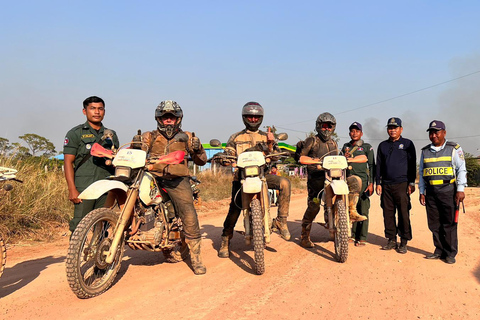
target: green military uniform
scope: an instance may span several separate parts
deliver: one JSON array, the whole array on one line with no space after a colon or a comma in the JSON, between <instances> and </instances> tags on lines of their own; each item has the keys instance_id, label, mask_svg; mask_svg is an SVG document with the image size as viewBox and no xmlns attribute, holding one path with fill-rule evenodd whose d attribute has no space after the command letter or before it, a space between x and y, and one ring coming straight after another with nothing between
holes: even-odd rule
<instances>
[{"instance_id":1,"label":"green military uniform","mask_svg":"<svg viewBox=\"0 0 480 320\"><path fill-rule=\"evenodd\" d=\"M365 155L368 160L366 163L348 163L353 168L347 172L347 176L356 175L362 180L362 187L360 191L360 197L357 206L357 212L361 215L368 217L369 213L370 203L369 195L365 193L365 191L369 184L373 183L375 175L375 164L373 147L367 143L362 143L364 144L356 149L351 156L354 157L361 155ZM367 240L369 219L368 220L353 223L352 232L352 236L357 240ZM354 146L351 141L343 145L342 151L344 154L347 150L352 150Z\"/></svg>"},{"instance_id":2,"label":"green military uniform","mask_svg":"<svg viewBox=\"0 0 480 320\"><path fill-rule=\"evenodd\" d=\"M109 149L113 146L119 148L119 141L116 134L112 129L113 135L113 140L108 139L101 141L105 128L103 125L98 131L92 128L87 121L85 123L72 128L67 134L65 138L63 152L65 154L75 155L74 168L75 173L74 178L76 188L80 193L94 182L105 178L113 174L114 167L105 165L105 159L92 156L82 163L83 159L90 154L90 150L94 143L98 142L105 148ZM81 203L75 204L74 212L74 216L70 223L70 230L73 232L82 218L89 212L104 205L106 198L106 194L96 200L83 200Z\"/></svg>"}]
</instances>

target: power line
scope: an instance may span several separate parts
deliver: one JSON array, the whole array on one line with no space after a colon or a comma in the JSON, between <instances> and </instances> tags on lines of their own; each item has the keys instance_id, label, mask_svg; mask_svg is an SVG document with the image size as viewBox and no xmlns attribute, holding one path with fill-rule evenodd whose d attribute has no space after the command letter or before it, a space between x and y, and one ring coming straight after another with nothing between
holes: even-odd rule
<instances>
[{"instance_id":1,"label":"power line","mask_svg":"<svg viewBox=\"0 0 480 320\"><path fill-rule=\"evenodd\" d=\"M480 70L464 75L445 81L426 87L413 91L403 94L387 99L372 103L366 105L351 109L335 113L335 115L338 115L365 108L375 105L394 100L403 97L417 93L423 91L454 81L480 73ZM285 125L294 125L309 122L312 120L306 120L302 121L288 124ZM283 129L287 130L296 131L295 130L284 128Z\"/></svg>"}]
</instances>

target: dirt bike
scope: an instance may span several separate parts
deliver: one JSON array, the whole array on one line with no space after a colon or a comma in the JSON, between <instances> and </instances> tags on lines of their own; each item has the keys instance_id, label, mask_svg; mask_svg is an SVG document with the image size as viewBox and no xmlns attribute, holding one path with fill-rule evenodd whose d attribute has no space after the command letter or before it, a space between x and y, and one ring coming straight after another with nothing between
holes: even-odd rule
<instances>
[{"instance_id":1,"label":"dirt bike","mask_svg":"<svg viewBox=\"0 0 480 320\"><path fill-rule=\"evenodd\" d=\"M0 167L0 180L3 184L2 188L6 191L11 191L14 187L10 184L4 182L8 181L14 181L22 183L22 181L16 178L17 170L10 168ZM6 245L4 240L5 238L0 231L0 277L2 276L5 268L7 256L6 251Z\"/></svg>"},{"instance_id":2,"label":"dirt bike","mask_svg":"<svg viewBox=\"0 0 480 320\"><path fill-rule=\"evenodd\" d=\"M168 262L180 262L188 257L189 251L184 238L182 223L168 194L148 171L148 164L159 163L178 164L185 160L185 151L176 151L158 158L148 158L145 150L121 148L117 151L106 150L97 143L91 149L91 155L113 159L112 163L115 168L115 175L106 179L95 182L79 195L79 199L96 199L109 191L105 207L93 210L83 218L72 235L66 261L66 269L68 282L73 292L80 298L90 298L101 294L111 286L119 270L124 250L124 244L135 250L162 252ZM184 141L189 138L185 134Z\"/></svg>"},{"instance_id":3,"label":"dirt bike","mask_svg":"<svg viewBox=\"0 0 480 320\"><path fill-rule=\"evenodd\" d=\"M348 241L351 231L350 219L347 205L348 203L349 190L346 179L346 172L349 167L346 156L341 155L334 155L330 156L326 156L317 161L313 160L301 163L306 164L312 164L321 166L325 172L325 185L322 194L322 201L325 205L326 219L325 227L329 229L330 237L334 242L336 260L344 264L348 257Z\"/></svg>"},{"instance_id":4,"label":"dirt bike","mask_svg":"<svg viewBox=\"0 0 480 320\"><path fill-rule=\"evenodd\" d=\"M264 250L266 244L270 243L272 230L270 212L270 202L268 194L268 188L265 173L267 170L267 163L271 158L288 155L285 153L281 153L265 155L263 151L249 151L248 149L236 157L223 154L216 155L217 161L236 161L235 167L238 168L240 181L242 186L237 195L241 197L242 209L244 218L245 238L245 242L248 246L253 243L254 252L255 270L256 274L260 275L265 272ZM217 140L213 140L209 143L216 148Z\"/></svg>"}]
</instances>

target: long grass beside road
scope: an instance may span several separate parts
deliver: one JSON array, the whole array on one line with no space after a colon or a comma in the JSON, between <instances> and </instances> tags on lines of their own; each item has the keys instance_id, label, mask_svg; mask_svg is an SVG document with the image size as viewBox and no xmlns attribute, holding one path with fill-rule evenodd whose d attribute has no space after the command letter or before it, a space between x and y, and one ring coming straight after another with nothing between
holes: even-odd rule
<instances>
[{"instance_id":1,"label":"long grass beside road","mask_svg":"<svg viewBox=\"0 0 480 320\"><path fill-rule=\"evenodd\" d=\"M12 181L6 182L13 185L13 190L7 192L3 190L3 181L0 186L0 229L10 243L22 240L48 241L53 239L62 233L68 233L68 223L73 214L73 205L68 199L68 191L63 172L59 163L51 160L44 160L37 158L33 161L15 162L9 159L0 159L0 166L9 167L18 170L17 176L23 183ZM198 173L197 178L202 182L199 186L202 202L212 202L230 198L231 192L232 175L223 173L214 175L210 170ZM291 178L293 188L305 188L305 181L298 178Z\"/></svg>"}]
</instances>

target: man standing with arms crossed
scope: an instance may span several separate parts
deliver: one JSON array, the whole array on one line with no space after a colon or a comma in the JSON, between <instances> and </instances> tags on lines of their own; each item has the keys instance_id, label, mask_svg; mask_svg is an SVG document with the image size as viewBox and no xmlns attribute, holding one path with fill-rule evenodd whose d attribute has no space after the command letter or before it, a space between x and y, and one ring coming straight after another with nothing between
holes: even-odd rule
<instances>
[{"instance_id":1,"label":"man standing with arms crossed","mask_svg":"<svg viewBox=\"0 0 480 320\"><path fill-rule=\"evenodd\" d=\"M426 256L426 259L445 259L445 263L452 264L456 262L455 257L458 251L457 223L456 210L465 198L464 188L467 186L467 171L462 148L458 144L446 140L446 129L445 124L441 121L435 120L430 123L428 130L431 143L423 148L420 159L419 174L419 190L420 194L419 199L421 204L426 207L429 228L433 235L433 241L435 248L433 254Z\"/></svg>"},{"instance_id":2,"label":"man standing with arms crossed","mask_svg":"<svg viewBox=\"0 0 480 320\"><path fill-rule=\"evenodd\" d=\"M404 254L407 253L407 242L412 239L412 233L410 221L409 211L411 207L410 196L415 190L416 166L416 154L415 147L412 141L401 136L403 130L401 118L392 117L387 121L387 132L390 138L382 142L378 146L376 166L376 193L381 196L381 206L383 210L385 231L385 236L389 242L381 249L386 250L396 249L398 253ZM397 232L401 239L400 245L397 244ZM395 212L398 211L398 226L396 223Z\"/></svg>"},{"instance_id":3,"label":"man standing with arms crossed","mask_svg":"<svg viewBox=\"0 0 480 320\"><path fill-rule=\"evenodd\" d=\"M69 194L69 199L74 205L74 216L70 223L70 231L73 233L78 224L85 215L91 211L97 208L103 207L106 199L106 194L95 200L82 200L78 198L79 194L94 182L105 178L113 173L114 167L105 165L105 159L96 157L90 155L90 150L95 142L99 143L105 148L110 149L113 147L118 148L119 142L117 135L113 130L106 129L102 124L105 114L105 104L103 100L96 96L91 96L84 100L83 105L83 113L86 117L86 122L71 129L67 134L65 138L63 151L64 155L64 168Z\"/></svg>"}]
</instances>

